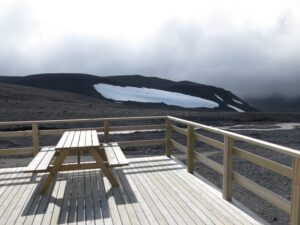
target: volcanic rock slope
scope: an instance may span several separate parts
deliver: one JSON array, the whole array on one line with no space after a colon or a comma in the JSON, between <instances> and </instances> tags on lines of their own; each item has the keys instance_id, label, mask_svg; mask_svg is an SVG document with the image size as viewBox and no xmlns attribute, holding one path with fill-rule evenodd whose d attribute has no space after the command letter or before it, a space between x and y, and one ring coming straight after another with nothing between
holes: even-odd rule
<instances>
[{"instance_id":1,"label":"volcanic rock slope","mask_svg":"<svg viewBox=\"0 0 300 225\"><path fill-rule=\"evenodd\" d=\"M154 77L148 77L137 75L107 76L103 77L85 74L54 73L56 74L41 74L25 76L24 77L0 76L0 82L4 83L27 86L60 91L69 92L86 96L105 99L100 93L96 91L93 85L101 83L125 87L126 86L151 88L173 92L176 92L201 98L213 101L219 104L217 110L236 111L234 107L239 109L242 111L255 111L257 110L229 91L224 89L212 86L200 84L188 81L183 81L177 82L165 79Z\"/></svg>"}]
</instances>

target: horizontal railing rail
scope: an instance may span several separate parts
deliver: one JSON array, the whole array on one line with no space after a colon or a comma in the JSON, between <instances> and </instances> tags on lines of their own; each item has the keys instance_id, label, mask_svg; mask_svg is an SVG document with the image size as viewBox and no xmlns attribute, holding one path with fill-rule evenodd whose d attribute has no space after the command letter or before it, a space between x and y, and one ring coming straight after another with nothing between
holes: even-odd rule
<instances>
[{"instance_id":1,"label":"horizontal railing rail","mask_svg":"<svg viewBox=\"0 0 300 225\"><path fill-rule=\"evenodd\" d=\"M234 182L245 188L284 211L290 214L290 223L300 225L300 152L294 149L260 140L217 128L182 119L170 116L152 116L150 117L129 117L107 118L76 119L58 120L22 121L4 122L0 122L0 138L32 137L32 146L19 148L4 149L0 149L0 155L37 154L40 149L40 137L63 134L63 132L71 130L84 130L95 129L103 135L103 142L109 142L111 134L115 132L122 132L126 134L136 131L148 132L155 131L165 131L165 138L161 139L139 140L118 141L119 145L123 147L165 146L165 154L171 158L173 147L186 154L187 171L193 174L195 161L202 163L223 176L223 198L229 201L232 199L232 183ZM291 201L290 201L245 177L233 170L233 157L238 157L265 168L283 176L290 178L292 182L291 193ZM261 147L291 157L293 162L292 167L287 166L255 154L235 146L236 141L248 143L252 146ZM223 165L211 159L199 151L196 151L194 146L196 142L204 143L219 150L223 153ZM80 123L93 123L94 127L64 128L61 124L69 124L73 125ZM8 126L24 126L28 127L31 126L30 130L12 130L3 131L2 127ZM186 139L186 144L182 144L172 136L173 132L183 135ZM197 130L203 130L207 133L215 134L223 138L223 141L199 133ZM59 127L46 129L43 125L60 125ZM161 120L165 123L152 124L150 120ZM135 121L149 121L144 125L137 125ZM125 125L119 124L126 121ZM134 125L127 125L134 122Z\"/></svg>"},{"instance_id":2,"label":"horizontal railing rail","mask_svg":"<svg viewBox=\"0 0 300 225\"><path fill-rule=\"evenodd\" d=\"M193 166L190 161L195 159L223 176L223 198L229 201L232 199L232 182L235 182L253 193L284 211L290 214L290 224L295 224L300 225L300 152L297 150L242 135L197 123L175 117L167 116L166 144L166 151L171 152L170 148L173 147L182 152L187 154L187 169L189 172L193 172ZM291 195L291 201L288 200L247 178L234 171L233 170L233 158L234 156L251 162L257 165L289 178L292 180ZM292 157L293 165L292 167L287 166L263 157L249 152L235 146L236 141L244 142L256 147L260 147ZM209 158L205 155L194 150L194 142L201 142L220 150L223 152L223 165ZM201 129L207 132L223 136L224 142L220 141L195 132L193 132L198 129ZM172 138L172 132L175 132L185 136L187 141L185 146ZM180 124L180 127L173 124L172 123ZM186 125L186 128L181 127Z\"/></svg>"},{"instance_id":3,"label":"horizontal railing rail","mask_svg":"<svg viewBox=\"0 0 300 225\"><path fill-rule=\"evenodd\" d=\"M0 131L0 138L7 138L28 137L32 137L32 146L28 147L16 148L10 148L0 149L0 155L12 155L37 154L41 148L40 143L40 137L45 136L49 136L62 135L65 131L78 130L87 130L94 129L98 132L102 132L104 137L103 142L109 142L109 138L110 134L118 132L145 131L145 132L149 131L164 130L166 126L162 123L153 125L154 124L124 126L120 126L112 125L113 122L123 122L161 120L163 121L166 117L162 116L151 116L149 117L130 117L108 118L75 119L57 120L24 121L0 122L0 129L4 127L13 126L26 126L30 125L32 129L30 130L2 131ZM155 139L153 140L140 140L122 141L118 143L124 147L133 147L157 145L165 145L165 139ZM50 125L48 124L56 125L67 124L69 125L81 123L93 123L95 124L99 122L104 126L77 128L79 127L67 128L63 128L39 129L43 125Z\"/></svg>"}]
</instances>

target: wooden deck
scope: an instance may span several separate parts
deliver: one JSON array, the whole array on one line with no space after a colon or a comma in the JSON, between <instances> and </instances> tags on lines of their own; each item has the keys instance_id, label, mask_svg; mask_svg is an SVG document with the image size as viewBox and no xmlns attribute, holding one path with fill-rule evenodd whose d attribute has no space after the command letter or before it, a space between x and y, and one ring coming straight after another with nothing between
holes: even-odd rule
<instances>
[{"instance_id":1,"label":"wooden deck","mask_svg":"<svg viewBox=\"0 0 300 225\"><path fill-rule=\"evenodd\" d=\"M120 188L112 188L107 178L102 176L101 170L93 170L62 172L57 176L55 181L43 197L38 194L38 188L45 176L41 174L35 175L21 172L23 168L0 169L0 224L110 224L185 224L262 224L261 220L253 217L223 199L220 192L205 182L186 172L186 168L172 159L162 156L130 159L130 165L113 171L119 180Z\"/></svg>"}]
</instances>

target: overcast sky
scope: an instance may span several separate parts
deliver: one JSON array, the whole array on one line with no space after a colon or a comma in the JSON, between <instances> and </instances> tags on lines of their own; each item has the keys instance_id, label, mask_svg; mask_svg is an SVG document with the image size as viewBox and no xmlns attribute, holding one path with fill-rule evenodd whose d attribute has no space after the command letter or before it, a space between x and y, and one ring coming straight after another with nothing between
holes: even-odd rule
<instances>
[{"instance_id":1,"label":"overcast sky","mask_svg":"<svg viewBox=\"0 0 300 225\"><path fill-rule=\"evenodd\" d=\"M228 89L241 96L264 96L276 93L292 96L300 95L300 4L296 1L284 0L280 1L272 0L216 0L212 1L190 0L153 0L149 1L139 0L84 0L80 1L68 0L33 1L29 0L0 0L0 75L23 75L52 72L76 72L100 75L140 74L150 76L157 76L174 80L189 80L201 83L215 85Z\"/></svg>"}]
</instances>

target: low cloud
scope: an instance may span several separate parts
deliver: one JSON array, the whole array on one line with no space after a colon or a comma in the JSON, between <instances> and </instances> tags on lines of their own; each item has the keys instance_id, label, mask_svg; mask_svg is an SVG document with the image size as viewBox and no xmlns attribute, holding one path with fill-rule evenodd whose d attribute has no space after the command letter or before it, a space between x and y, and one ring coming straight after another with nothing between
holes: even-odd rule
<instances>
[{"instance_id":1,"label":"low cloud","mask_svg":"<svg viewBox=\"0 0 300 225\"><path fill-rule=\"evenodd\" d=\"M290 97L300 95L300 42L299 21L289 11L284 13L276 22L274 26L264 29L252 27L245 29L236 29L226 28L226 22L219 32L217 28L212 32L207 32L207 28L196 22L190 21L186 22L174 19L166 21L156 33L145 39L133 42L120 36L113 39L99 36L74 34L69 34L57 37L48 38L42 35L38 35L40 26L29 14L23 13L26 6L20 5L0 16L0 75L23 75L52 72L89 73L101 76L127 74L142 74L148 76L155 76L175 80L189 80L201 83L219 86L230 90L243 97L251 97L266 96L275 93Z\"/></svg>"}]
</instances>

